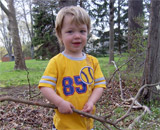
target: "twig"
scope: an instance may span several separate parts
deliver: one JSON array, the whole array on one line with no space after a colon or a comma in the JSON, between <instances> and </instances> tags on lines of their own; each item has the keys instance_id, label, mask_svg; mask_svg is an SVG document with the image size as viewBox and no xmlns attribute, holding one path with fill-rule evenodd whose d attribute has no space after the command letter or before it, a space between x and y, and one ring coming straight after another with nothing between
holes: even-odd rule
<instances>
[{"instance_id":1,"label":"twig","mask_svg":"<svg viewBox=\"0 0 160 130\"><path fill-rule=\"evenodd\" d=\"M41 93L40 91L39 93L31 97L32 98L34 98L40 95Z\"/></svg>"},{"instance_id":2,"label":"twig","mask_svg":"<svg viewBox=\"0 0 160 130\"><path fill-rule=\"evenodd\" d=\"M26 69L27 75L28 87L28 89L29 99L33 98L41 94L41 92L33 96L32 97L31 91L32 93L31 88L31 86L29 77L29 73L28 69Z\"/></svg>"},{"instance_id":3,"label":"twig","mask_svg":"<svg viewBox=\"0 0 160 130\"><path fill-rule=\"evenodd\" d=\"M57 107L52 104L48 104L39 102L24 100L15 98L8 96L4 96L6 97L0 97L0 102L7 101L11 101L15 102L20 103L31 105L34 105L44 107L55 109L57 109ZM109 128L106 124L112 125L113 126L119 130L121 130L115 125L117 124L115 124L111 121L106 120L107 115L106 117L99 117L95 115L92 115L88 113L80 111L81 110L73 109L73 113L74 112L78 114L82 115L86 117L95 119L96 120L101 122L105 127Z\"/></svg>"},{"instance_id":4,"label":"twig","mask_svg":"<svg viewBox=\"0 0 160 130\"><path fill-rule=\"evenodd\" d=\"M124 98L122 86L122 81L120 72L118 70L119 73L119 81L121 94L121 99L124 100ZM117 71L118 69L119 70L115 62L116 61L112 61L112 62L114 65Z\"/></svg>"},{"instance_id":5,"label":"twig","mask_svg":"<svg viewBox=\"0 0 160 130\"><path fill-rule=\"evenodd\" d=\"M140 54L136 55L132 57L120 66L115 70L108 82L108 84L109 84L116 73L118 71L125 65L127 64L132 60L138 56L142 55L143 53L143 52Z\"/></svg>"},{"instance_id":6,"label":"twig","mask_svg":"<svg viewBox=\"0 0 160 130\"><path fill-rule=\"evenodd\" d=\"M27 75L27 79L29 87L28 86L29 96L29 100L31 97L31 88L29 76L29 72L26 68Z\"/></svg>"}]
</instances>

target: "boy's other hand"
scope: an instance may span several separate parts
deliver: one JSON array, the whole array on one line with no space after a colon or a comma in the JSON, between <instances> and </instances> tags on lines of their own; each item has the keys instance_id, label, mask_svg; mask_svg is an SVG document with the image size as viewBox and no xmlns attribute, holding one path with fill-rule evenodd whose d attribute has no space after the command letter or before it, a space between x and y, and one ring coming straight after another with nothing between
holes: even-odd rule
<instances>
[{"instance_id":1,"label":"boy's other hand","mask_svg":"<svg viewBox=\"0 0 160 130\"><path fill-rule=\"evenodd\" d=\"M94 102L87 102L84 106L82 111L84 112L91 113L92 113L94 104L92 103Z\"/></svg>"},{"instance_id":2,"label":"boy's other hand","mask_svg":"<svg viewBox=\"0 0 160 130\"><path fill-rule=\"evenodd\" d=\"M72 108L74 108L74 106L69 102L64 100L60 103L59 103L58 107L58 111L63 114L72 114L73 113Z\"/></svg>"}]
</instances>

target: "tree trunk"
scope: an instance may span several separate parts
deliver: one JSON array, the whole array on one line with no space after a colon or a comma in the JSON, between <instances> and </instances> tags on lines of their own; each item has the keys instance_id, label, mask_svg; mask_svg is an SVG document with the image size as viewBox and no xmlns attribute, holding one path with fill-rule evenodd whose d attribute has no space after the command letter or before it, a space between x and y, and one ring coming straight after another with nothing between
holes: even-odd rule
<instances>
[{"instance_id":1,"label":"tree trunk","mask_svg":"<svg viewBox=\"0 0 160 130\"><path fill-rule=\"evenodd\" d=\"M117 12L118 16L118 21L117 19L118 23L118 50L121 55L121 27L120 29L121 25L120 27L121 19L120 17L121 5L120 6L121 2L120 0L118 2L118 8Z\"/></svg>"},{"instance_id":2,"label":"tree trunk","mask_svg":"<svg viewBox=\"0 0 160 130\"><path fill-rule=\"evenodd\" d=\"M22 49L19 35L18 26L16 18L15 10L14 5L14 0L8 0L8 11L5 7L1 2L0 0L0 5L2 9L6 14L8 16L9 22L8 28L11 36L12 38L14 53L15 59L14 57L15 61L15 64L14 69L17 70L25 70L26 68L24 56L22 52Z\"/></svg>"},{"instance_id":3,"label":"tree trunk","mask_svg":"<svg viewBox=\"0 0 160 130\"><path fill-rule=\"evenodd\" d=\"M60 8L62 8L66 6L71 6L72 5L76 6L77 5L77 1L79 0L60 0L59 3Z\"/></svg>"},{"instance_id":4,"label":"tree trunk","mask_svg":"<svg viewBox=\"0 0 160 130\"><path fill-rule=\"evenodd\" d=\"M24 56L22 50L20 39L19 35L18 26L16 18L16 14L14 6L14 0L9 0L8 7L10 12L11 12L9 16L8 14L9 22L9 30L12 37L13 45L15 60L15 64L14 69L17 70L22 70L26 69L25 61Z\"/></svg>"},{"instance_id":5,"label":"tree trunk","mask_svg":"<svg viewBox=\"0 0 160 130\"><path fill-rule=\"evenodd\" d=\"M109 4L110 12L110 23L109 21L110 25L110 29L109 36L110 36L109 43L109 63L111 64L112 61L114 61L114 6L115 0L110 0L110 6Z\"/></svg>"},{"instance_id":6,"label":"tree trunk","mask_svg":"<svg viewBox=\"0 0 160 130\"><path fill-rule=\"evenodd\" d=\"M145 64L143 79L143 84L151 84L155 83L160 82L160 36L159 38L160 34L160 1L151 0L151 11L150 16L149 31L148 44L146 57ZM156 86L153 86L153 87L149 89L145 89L142 94L142 99L144 99L147 101L156 100L160 102L160 90L157 89Z\"/></svg>"},{"instance_id":7,"label":"tree trunk","mask_svg":"<svg viewBox=\"0 0 160 130\"><path fill-rule=\"evenodd\" d=\"M138 29L141 29L141 26L138 20L138 17L141 17L143 13L143 0L137 0L139 1L133 0L129 0L129 4L128 15L129 20L128 21L129 32L127 33L129 33L128 38L128 48L131 49L133 45L132 46L133 42L135 33L137 33Z\"/></svg>"},{"instance_id":8,"label":"tree trunk","mask_svg":"<svg viewBox=\"0 0 160 130\"><path fill-rule=\"evenodd\" d=\"M128 19L129 17L128 24L128 44L129 58L130 58L136 53L138 53L138 51L137 51L139 47L138 48L138 44L142 44L140 42L142 41L142 37L143 33L142 34L143 23L142 19L143 13L143 0L129 0ZM133 68L133 66L134 62L130 62L128 65L128 69L131 70L129 69Z\"/></svg>"}]
</instances>

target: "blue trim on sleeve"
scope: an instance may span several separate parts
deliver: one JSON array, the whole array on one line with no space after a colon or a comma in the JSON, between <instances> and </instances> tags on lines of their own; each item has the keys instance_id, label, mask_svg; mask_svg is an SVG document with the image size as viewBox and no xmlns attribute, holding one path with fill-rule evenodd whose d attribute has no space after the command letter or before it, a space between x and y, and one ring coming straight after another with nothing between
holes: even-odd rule
<instances>
[{"instance_id":1,"label":"blue trim on sleeve","mask_svg":"<svg viewBox=\"0 0 160 130\"><path fill-rule=\"evenodd\" d=\"M49 76L42 76L42 79L49 79L55 81L57 81L57 79L53 77Z\"/></svg>"},{"instance_id":2,"label":"blue trim on sleeve","mask_svg":"<svg viewBox=\"0 0 160 130\"><path fill-rule=\"evenodd\" d=\"M101 81L106 79L104 77L100 77L102 78L95 79L95 82Z\"/></svg>"},{"instance_id":3,"label":"blue trim on sleeve","mask_svg":"<svg viewBox=\"0 0 160 130\"><path fill-rule=\"evenodd\" d=\"M97 82L99 83L95 83L94 86L102 84L105 84L106 86L106 82Z\"/></svg>"},{"instance_id":4,"label":"blue trim on sleeve","mask_svg":"<svg viewBox=\"0 0 160 130\"><path fill-rule=\"evenodd\" d=\"M42 80L40 80L40 83L44 83L49 84L55 86L56 86L56 84L50 81Z\"/></svg>"}]
</instances>

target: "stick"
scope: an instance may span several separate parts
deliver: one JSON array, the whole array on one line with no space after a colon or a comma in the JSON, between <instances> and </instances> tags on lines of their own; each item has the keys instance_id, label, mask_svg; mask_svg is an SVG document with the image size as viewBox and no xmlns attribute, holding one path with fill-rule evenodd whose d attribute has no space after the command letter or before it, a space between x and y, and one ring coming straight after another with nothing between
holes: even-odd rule
<instances>
[{"instance_id":1,"label":"stick","mask_svg":"<svg viewBox=\"0 0 160 130\"><path fill-rule=\"evenodd\" d=\"M52 104L48 104L39 102L24 100L15 98L8 96L4 96L6 97L0 97L0 102L7 101L11 101L19 103L21 103L30 105L34 105L48 108L57 109L57 107ZM74 112L78 114L82 115L86 117L95 119L96 120L101 122L101 123L106 125L103 125L106 127L107 125L106 124L109 124L114 126L115 128L120 129L118 128L117 128L116 124L113 123L113 122L106 120L107 115L106 117L99 117L95 115L92 115L88 113L80 111L81 110L73 109L73 113Z\"/></svg>"}]
</instances>

